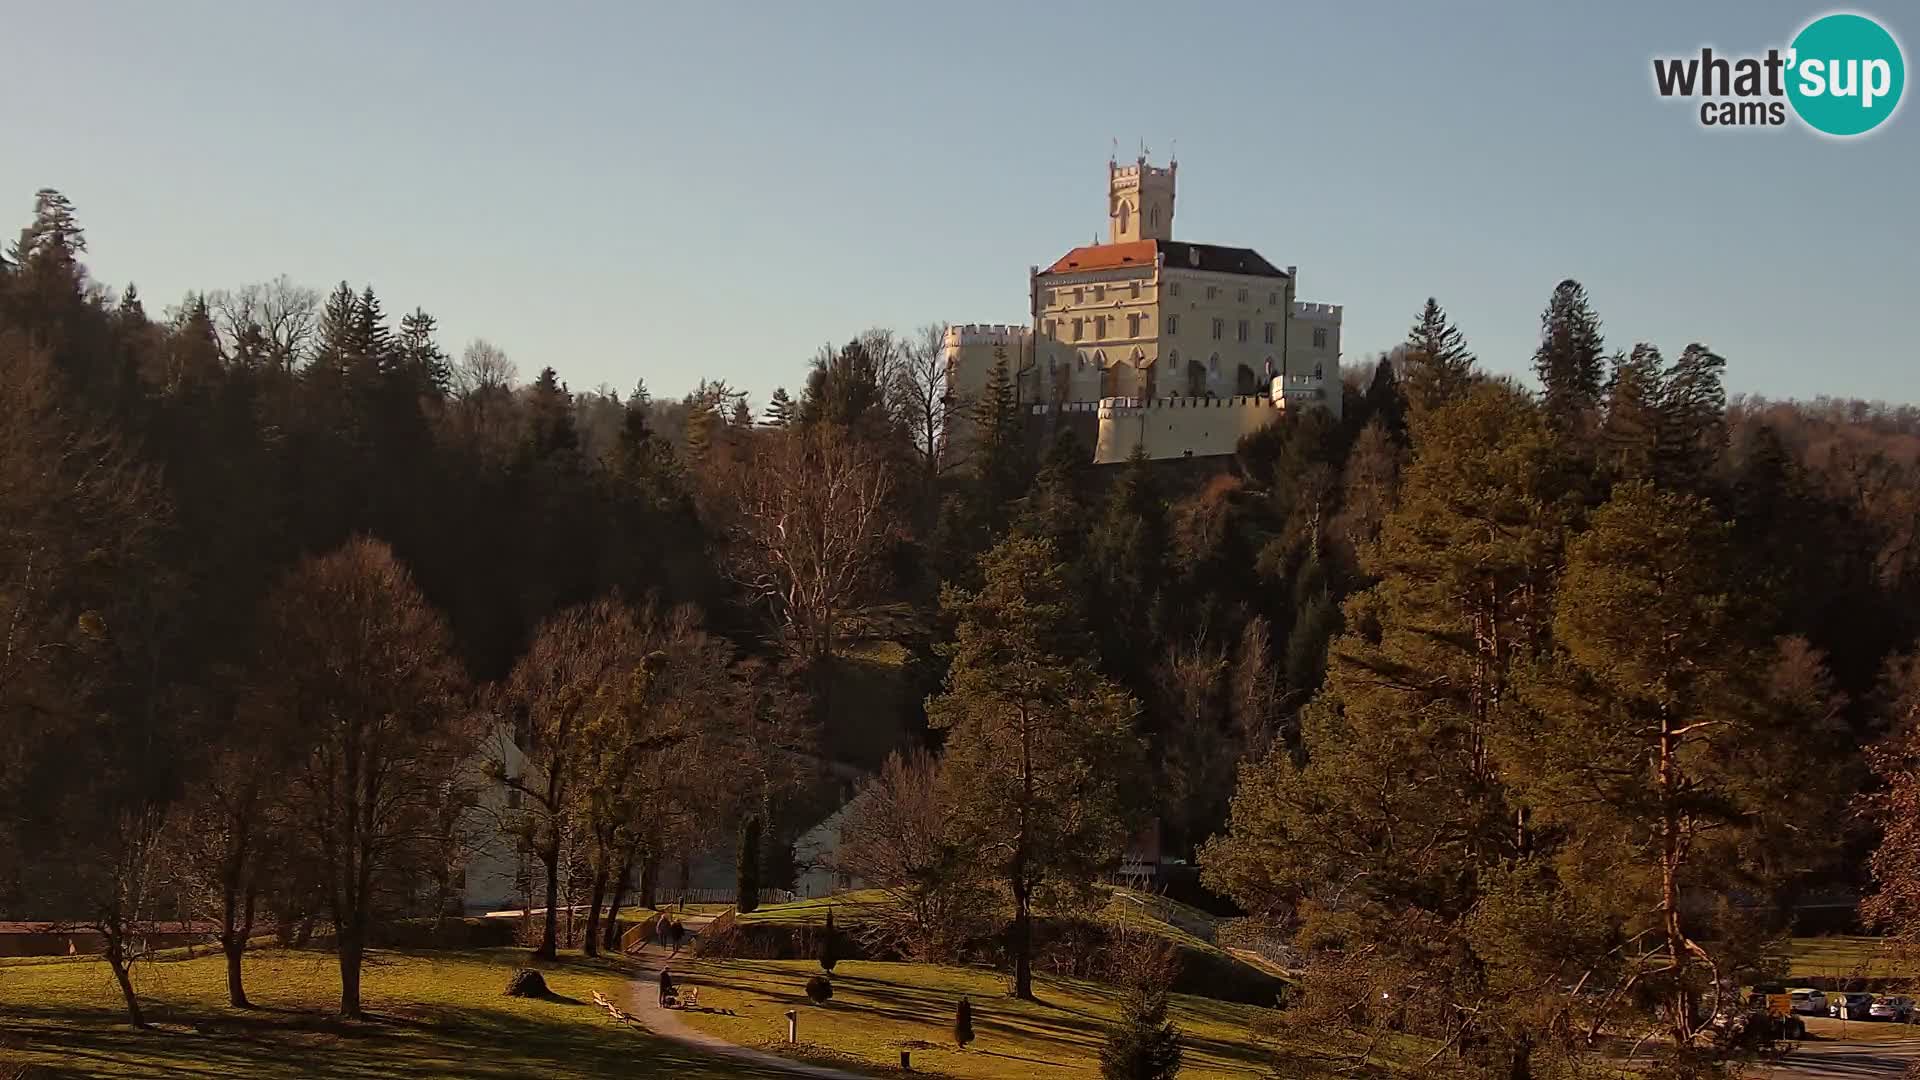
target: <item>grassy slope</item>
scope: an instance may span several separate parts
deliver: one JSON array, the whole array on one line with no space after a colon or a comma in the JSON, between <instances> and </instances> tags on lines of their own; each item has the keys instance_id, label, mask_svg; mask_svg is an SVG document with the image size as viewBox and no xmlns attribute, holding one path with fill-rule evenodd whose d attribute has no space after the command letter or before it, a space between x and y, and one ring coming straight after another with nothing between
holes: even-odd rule
<instances>
[{"instance_id":1,"label":"grassy slope","mask_svg":"<svg viewBox=\"0 0 1920 1080\"><path fill-rule=\"evenodd\" d=\"M1913 957L1888 950L1884 938L1836 935L1828 937L1791 938L1788 951L1791 974L1796 976L1871 977L1890 977L1914 974Z\"/></svg>"},{"instance_id":2,"label":"grassy slope","mask_svg":"<svg viewBox=\"0 0 1920 1080\"><path fill-rule=\"evenodd\" d=\"M109 970L98 960L0 966L0 1062L53 1066L62 1077L374 1078L531 1077L578 1080L591 1077L708 1078L775 1075L702 1056L609 1021L591 1002L592 992L623 994L631 972L618 962L570 957L544 968L549 987L564 1000L511 999L501 994L511 969L526 962L523 950L495 950L461 953L379 953L370 957L362 989L372 1021L346 1024L328 1016L337 1004L338 972L330 953L266 950L250 955L246 973L250 997L263 1008L243 1013L225 1008L224 962L217 956L140 966L136 975L154 1030L137 1032L128 1025Z\"/></svg>"},{"instance_id":3,"label":"grassy slope","mask_svg":"<svg viewBox=\"0 0 1920 1080\"><path fill-rule=\"evenodd\" d=\"M733 1011L686 1014L688 1024L735 1042L785 1053L785 1011L800 1009L801 1056L847 1060L872 1068L897 1065L901 1048L912 1050L914 1071L961 1078L1097 1077L1097 1054L1116 1009L1110 989L1087 981L1039 976L1036 1004L1007 998L1005 976L988 970L872 962L842 962L833 976L834 998L826 1007L816 1007L804 997L804 983L819 967L806 961L700 961L684 971L700 987L703 1008ZM1261 1009L1198 997L1175 996L1171 1013L1185 1035L1184 1080L1263 1076L1269 1059L1248 1032ZM965 1052L956 1051L950 1038L955 1006L962 993L972 996L977 1041Z\"/></svg>"}]
</instances>

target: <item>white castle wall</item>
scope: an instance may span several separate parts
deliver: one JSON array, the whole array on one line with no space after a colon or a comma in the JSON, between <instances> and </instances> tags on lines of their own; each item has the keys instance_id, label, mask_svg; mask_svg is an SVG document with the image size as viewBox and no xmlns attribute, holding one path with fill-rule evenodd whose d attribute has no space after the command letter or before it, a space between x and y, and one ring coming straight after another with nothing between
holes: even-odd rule
<instances>
[{"instance_id":1,"label":"white castle wall","mask_svg":"<svg viewBox=\"0 0 1920 1080\"><path fill-rule=\"evenodd\" d=\"M1241 438L1273 423L1284 411L1271 396L1257 395L1219 398L1172 397L1149 400L1118 398L1103 400L1099 407L1100 424L1094 460L1096 464L1124 462L1141 446L1151 460L1233 454Z\"/></svg>"}]
</instances>

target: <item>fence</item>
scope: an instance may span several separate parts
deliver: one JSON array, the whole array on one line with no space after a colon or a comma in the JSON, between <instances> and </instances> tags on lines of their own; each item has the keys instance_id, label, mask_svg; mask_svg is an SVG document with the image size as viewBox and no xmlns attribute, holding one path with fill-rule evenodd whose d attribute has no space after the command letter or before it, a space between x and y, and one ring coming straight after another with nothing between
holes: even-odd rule
<instances>
[{"instance_id":1,"label":"fence","mask_svg":"<svg viewBox=\"0 0 1920 1080\"><path fill-rule=\"evenodd\" d=\"M628 929L620 939L621 952L630 955L638 953L655 936L662 914L655 913Z\"/></svg>"}]
</instances>

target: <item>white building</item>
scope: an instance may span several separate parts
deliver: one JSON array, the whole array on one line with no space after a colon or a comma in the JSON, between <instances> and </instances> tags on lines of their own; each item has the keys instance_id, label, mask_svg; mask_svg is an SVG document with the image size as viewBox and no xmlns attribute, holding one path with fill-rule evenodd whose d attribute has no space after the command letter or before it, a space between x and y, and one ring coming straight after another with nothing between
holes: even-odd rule
<instances>
[{"instance_id":1,"label":"white building","mask_svg":"<svg viewBox=\"0 0 1920 1080\"><path fill-rule=\"evenodd\" d=\"M1109 242L1073 248L1047 267L1031 267L1029 324L970 324L951 326L947 339L950 387L960 404L979 399L996 365L1006 363L1021 406L1041 410L1098 410L1100 427L1095 461L1122 461L1141 445L1152 459L1229 454L1242 435L1271 423L1279 410L1311 404L1340 413L1340 306L1299 301L1297 267L1279 268L1251 249L1173 240L1177 162L1160 169L1141 157L1132 165L1108 164ZM956 420L950 439L964 446L970 423Z\"/></svg>"}]
</instances>

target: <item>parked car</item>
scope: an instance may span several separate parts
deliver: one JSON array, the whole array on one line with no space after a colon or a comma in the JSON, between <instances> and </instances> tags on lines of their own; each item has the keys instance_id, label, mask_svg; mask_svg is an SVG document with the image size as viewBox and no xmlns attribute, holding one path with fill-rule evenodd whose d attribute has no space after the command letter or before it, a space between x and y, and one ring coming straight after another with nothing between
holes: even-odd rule
<instances>
[{"instance_id":1,"label":"parked car","mask_svg":"<svg viewBox=\"0 0 1920 1080\"><path fill-rule=\"evenodd\" d=\"M1914 1006L1912 999L1902 996L1884 996L1875 1000L1869 1008L1869 1018L1875 1020L1887 1020L1901 1022L1907 1022L1912 1019Z\"/></svg>"},{"instance_id":2,"label":"parked car","mask_svg":"<svg viewBox=\"0 0 1920 1080\"><path fill-rule=\"evenodd\" d=\"M1799 1014L1820 1015L1827 1015L1828 1011L1827 997L1822 991L1811 989L1792 989L1790 993L1792 1011Z\"/></svg>"},{"instance_id":3,"label":"parked car","mask_svg":"<svg viewBox=\"0 0 1920 1080\"><path fill-rule=\"evenodd\" d=\"M1873 995L1865 993L1849 993L1830 996L1828 1011L1830 1017L1854 1020L1865 1020L1869 1018L1869 1011L1874 1001Z\"/></svg>"}]
</instances>

